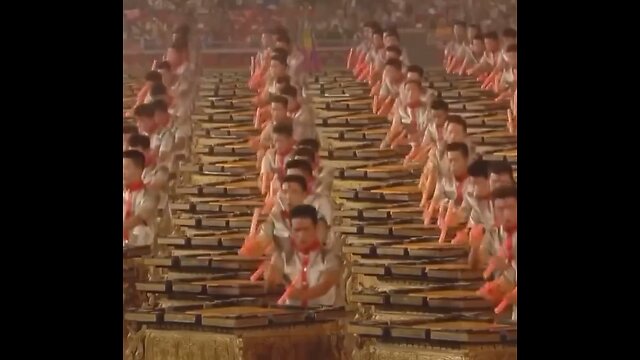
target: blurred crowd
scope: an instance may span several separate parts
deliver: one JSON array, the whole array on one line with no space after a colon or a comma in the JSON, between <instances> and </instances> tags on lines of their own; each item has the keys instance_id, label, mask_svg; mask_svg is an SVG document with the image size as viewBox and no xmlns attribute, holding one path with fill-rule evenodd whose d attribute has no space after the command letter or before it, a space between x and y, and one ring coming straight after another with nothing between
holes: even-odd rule
<instances>
[{"instance_id":1,"label":"blurred crowd","mask_svg":"<svg viewBox=\"0 0 640 360\"><path fill-rule=\"evenodd\" d=\"M137 10L125 12L123 19L123 42L126 49L157 49L166 46L172 28L189 16L199 32L203 48L253 47L259 45L259 30L277 24L284 24L290 29L292 37L297 38L305 21L310 25L318 45L336 45L349 44L356 39L359 27L366 21L374 19L384 26L394 25L401 29L405 28L424 29L432 36L430 40L443 41L451 36L448 25L454 20L465 20L470 23L479 23L482 28L491 29L517 26L516 17L516 0L302 0L123 0L124 8Z\"/></svg>"}]
</instances>

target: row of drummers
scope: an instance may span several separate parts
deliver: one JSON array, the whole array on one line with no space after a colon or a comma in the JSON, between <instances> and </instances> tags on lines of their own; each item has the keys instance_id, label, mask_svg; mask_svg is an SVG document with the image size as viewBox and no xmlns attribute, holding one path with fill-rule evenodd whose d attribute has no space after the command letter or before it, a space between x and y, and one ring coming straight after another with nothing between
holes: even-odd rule
<instances>
[{"instance_id":1,"label":"row of drummers","mask_svg":"<svg viewBox=\"0 0 640 360\"><path fill-rule=\"evenodd\" d=\"M144 83L139 91L133 108L125 113L125 117L133 117L136 123L123 122L123 246L144 246L152 244L156 235L169 230L171 218L168 201L168 191L178 162L187 158L189 154L192 126L190 117L193 107L197 80L195 62L191 60L196 58L189 48L190 30L187 25L181 25L174 30L172 42L163 61L154 63L152 69L144 76ZM158 220L158 208L163 209L162 218Z\"/></svg>"},{"instance_id":2,"label":"row of drummers","mask_svg":"<svg viewBox=\"0 0 640 360\"><path fill-rule=\"evenodd\" d=\"M311 98L305 95L306 76L304 55L292 45L286 28L267 29L262 35L263 49L252 60L249 87L258 93L252 104L257 107L254 126L260 130L260 135L250 140L250 144L257 154L257 168L261 171L257 182L265 198L265 207L256 210L252 227L239 253L244 256L254 257L267 255L268 259L252 277L253 281L263 277L268 286L274 287L284 284L287 288L278 303L306 306L331 306L344 304L344 287L341 283L343 268L341 238L331 230L334 220L334 206L331 196L333 174L331 169L324 168L320 162L320 137L315 124L316 115L311 103ZM258 218L261 213L269 216L258 228Z\"/></svg>"}]
</instances>

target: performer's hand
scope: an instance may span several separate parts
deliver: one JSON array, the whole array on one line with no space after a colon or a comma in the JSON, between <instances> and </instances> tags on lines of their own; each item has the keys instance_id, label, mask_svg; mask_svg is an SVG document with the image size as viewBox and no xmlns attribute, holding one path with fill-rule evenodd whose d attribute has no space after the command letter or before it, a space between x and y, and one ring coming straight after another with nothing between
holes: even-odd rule
<instances>
[{"instance_id":1,"label":"performer's hand","mask_svg":"<svg viewBox=\"0 0 640 360\"><path fill-rule=\"evenodd\" d=\"M305 288L299 288L294 286L291 290L288 297L289 299L302 301L304 300L308 300L307 289Z\"/></svg>"},{"instance_id":2,"label":"performer's hand","mask_svg":"<svg viewBox=\"0 0 640 360\"><path fill-rule=\"evenodd\" d=\"M469 243L471 247L475 247L476 248L480 246L483 240L485 232L484 226L480 224L474 224L471 228L469 234Z\"/></svg>"},{"instance_id":3,"label":"performer's hand","mask_svg":"<svg viewBox=\"0 0 640 360\"><path fill-rule=\"evenodd\" d=\"M490 282L486 283L475 293L495 305L498 305L510 290L508 284L501 278Z\"/></svg>"},{"instance_id":4,"label":"performer's hand","mask_svg":"<svg viewBox=\"0 0 640 360\"><path fill-rule=\"evenodd\" d=\"M501 313L508 307L512 305L517 304L517 288L516 286L513 290L506 295L495 309L494 312L497 314Z\"/></svg>"}]
</instances>

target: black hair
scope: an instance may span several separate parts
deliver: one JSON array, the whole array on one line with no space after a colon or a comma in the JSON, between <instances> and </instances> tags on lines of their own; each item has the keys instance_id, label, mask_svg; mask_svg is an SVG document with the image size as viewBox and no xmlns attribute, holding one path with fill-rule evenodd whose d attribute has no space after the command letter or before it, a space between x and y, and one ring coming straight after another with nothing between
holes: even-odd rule
<instances>
[{"instance_id":1,"label":"black hair","mask_svg":"<svg viewBox=\"0 0 640 360\"><path fill-rule=\"evenodd\" d=\"M140 169L144 169L145 165L145 158L144 154L137 150L125 150L127 151L123 151L123 159L130 159L136 167Z\"/></svg>"},{"instance_id":2,"label":"black hair","mask_svg":"<svg viewBox=\"0 0 640 360\"><path fill-rule=\"evenodd\" d=\"M299 185L305 193L307 190L307 182L306 180L303 176L294 174L290 174L285 176L282 181L282 184L289 183L295 183Z\"/></svg>"},{"instance_id":3,"label":"black hair","mask_svg":"<svg viewBox=\"0 0 640 360\"><path fill-rule=\"evenodd\" d=\"M423 91L422 90L424 89L422 85L422 82L418 80L406 80L404 86L406 87L408 85L413 84L417 86L419 90Z\"/></svg>"},{"instance_id":4,"label":"black hair","mask_svg":"<svg viewBox=\"0 0 640 360\"><path fill-rule=\"evenodd\" d=\"M509 53L510 52L516 52L517 54L517 44L511 44L506 47L505 52Z\"/></svg>"},{"instance_id":5,"label":"black hair","mask_svg":"<svg viewBox=\"0 0 640 360\"><path fill-rule=\"evenodd\" d=\"M467 131L467 124L465 119L458 115L448 115L445 121L449 124L456 124L462 127L465 134Z\"/></svg>"},{"instance_id":6,"label":"black hair","mask_svg":"<svg viewBox=\"0 0 640 360\"><path fill-rule=\"evenodd\" d=\"M497 32L493 31L492 31L485 33L483 36L484 40L491 39L496 41L498 40L498 36Z\"/></svg>"},{"instance_id":7,"label":"black hair","mask_svg":"<svg viewBox=\"0 0 640 360\"><path fill-rule=\"evenodd\" d=\"M517 37L517 32L515 29L511 28L505 28L502 32L502 37L507 38L511 38L516 39Z\"/></svg>"},{"instance_id":8,"label":"black hair","mask_svg":"<svg viewBox=\"0 0 640 360\"><path fill-rule=\"evenodd\" d=\"M399 59L391 58L393 59L389 59L385 62L385 66L390 66L394 68L399 71L403 70L402 69L402 63Z\"/></svg>"},{"instance_id":9,"label":"black hair","mask_svg":"<svg viewBox=\"0 0 640 360\"><path fill-rule=\"evenodd\" d=\"M465 158L469 158L469 149L467 144L465 143L459 142L455 142L446 145L446 151L448 152L452 152L456 151L461 153Z\"/></svg>"},{"instance_id":10,"label":"black hair","mask_svg":"<svg viewBox=\"0 0 640 360\"><path fill-rule=\"evenodd\" d=\"M284 35L288 35L288 31L287 28L281 25L277 25L267 30L267 33L272 35L275 36Z\"/></svg>"},{"instance_id":11,"label":"black hair","mask_svg":"<svg viewBox=\"0 0 640 360\"><path fill-rule=\"evenodd\" d=\"M162 76L158 71L152 70L148 72L147 72L144 77L145 81L154 83L161 82L162 82Z\"/></svg>"},{"instance_id":12,"label":"black hair","mask_svg":"<svg viewBox=\"0 0 640 360\"><path fill-rule=\"evenodd\" d=\"M279 84L290 84L290 76L288 75L281 75L283 76L278 76L276 79L276 83Z\"/></svg>"},{"instance_id":13,"label":"black hair","mask_svg":"<svg viewBox=\"0 0 640 360\"><path fill-rule=\"evenodd\" d=\"M165 85L161 82L157 82L153 84L152 85L150 89L149 94L152 97L167 95L167 90Z\"/></svg>"},{"instance_id":14,"label":"black hair","mask_svg":"<svg viewBox=\"0 0 640 360\"><path fill-rule=\"evenodd\" d=\"M489 166L489 170L490 174L502 175L503 174L508 174L512 181L515 182L515 180L513 174L513 169L511 165L505 160L500 160L502 161L495 161L490 163Z\"/></svg>"},{"instance_id":15,"label":"black hair","mask_svg":"<svg viewBox=\"0 0 640 360\"><path fill-rule=\"evenodd\" d=\"M315 160L316 152L312 149L308 147L301 147L298 145L295 150L293 155L293 159L303 158L304 159L308 159L312 161L314 161Z\"/></svg>"},{"instance_id":16,"label":"black hair","mask_svg":"<svg viewBox=\"0 0 640 360\"><path fill-rule=\"evenodd\" d=\"M289 45L291 44L291 40L288 34L281 34L283 33L276 35L276 42L280 42Z\"/></svg>"},{"instance_id":17,"label":"black hair","mask_svg":"<svg viewBox=\"0 0 640 360\"><path fill-rule=\"evenodd\" d=\"M276 122L273 127L272 131L274 135L283 135L288 137L292 137L293 135L293 128L292 123L288 122Z\"/></svg>"},{"instance_id":18,"label":"black hair","mask_svg":"<svg viewBox=\"0 0 640 360\"><path fill-rule=\"evenodd\" d=\"M153 107L155 112L167 113L169 108L169 107L166 101L162 99L159 99L155 100L151 103Z\"/></svg>"},{"instance_id":19,"label":"black hair","mask_svg":"<svg viewBox=\"0 0 640 360\"><path fill-rule=\"evenodd\" d=\"M419 74L419 78L423 78L424 74L424 71L422 67L418 65L409 65L407 68L407 72L411 72Z\"/></svg>"},{"instance_id":20,"label":"black hair","mask_svg":"<svg viewBox=\"0 0 640 360\"><path fill-rule=\"evenodd\" d=\"M271 57L271 61L275 61L280 63L281 64L286 67L287 65L287 57L285 56L279 55L277 54Z\"/></svg>"},{"instance_id":21,"label":"black hair","mask_svg":"<svg viewBox=\"0 0 640 360\"><path fill-rule=\"evenodd\" d=\"M445 101L441 99L435 99L432 101L431 108L433 110L441 110L448 111L449 109L448 103Z\"/></svg>"},{"instance_id":22,"label":"black hair","mask_svg":"<svg viewBox=\"0 0 640 360\"><path fill-rule=\"evenodd\" d=\"M477 40L483 42L484 38L482 34L476 34L473 38L472 40Z\"/></svg>"},{"instance_id":23,"label":"black hair","mask_svg":"<svg viewBox=\"0 0 640 360\"><path fill-rule=\"evenodd\" d=\"M400 38L397 30L395 27L391 27L384 30L384 34L385 32L387 36L392 36L398 39Z\"/></svg>"},{"instance_id":24,"label":"black hair","mask_svg":"<svg viewBox=\"0 0 640 360\"><path fill-rule=\"evenodd\" d=\"M271 103L277 103L282 105L286 108L288 105L288 101L287 97L280 95L275 95L271 97Z\"/></svg>"},{"instance_id":25,"label":"black hair","mask_svg":"<svg viewBox=\"0 0 640 360\"><path fill-rule=\"evenodd\" d=\"M293 86L289 84L290 85L285 86L280 92L280 95L287 96L291 97L296 98L298 93L297 89Z\"/></svg>"},{"instance_id":26,"label":"black hair","mask_svg":"<svg viewBox=\"0 0 640 360\"><path fill-rule=\"evenodd\" d=\"M468 25L468 28L474 28L481 32L481 29L479 25L475 23Z\"/></svg>"},{"instance_id":27,"label":"black hair","mask_svg":"<svg viewBox=\"0 0 640 360\"><path fill-rule=\"evenodd\" d=\"M386 47L386 51L388 52L392 52L397 54L399 58L402 54L402 50L400 47L393 45Z\"/></svg>"},{"instance_id":28,"label":"black hair","mask_svg":"<svg viewBox=\"0 0 640 360\"><path fill-rule=\"evenodd\" d=\"M145 117L149 118L154 116L155 111L154 107L150 104L138 104L134 109L134 116L139 117Z\"/></svg>"},{"instance_id":29,"label":"black hair","mask_svg":"<svg viewBox=\"0 0 640 360\"><path fill-rule=\"evenodd\" d=\"M180 52L187 50L188 46L188 43L186 38L182 37L179 37L173 41L170 47L170 48Z\"/></svg>"},{"instance_id":30,"label":"black hair","mask_svg":"<svg viewBox=\"0 0 640 360\"><path fill-rule=\"evenodd\" d=\"M312 221L314 225L317 225L318 219L318 214L316 209L314 206L306 204L295 206L292 210L291 208L290 217L291 220L298 218L304 218L308 219Z\"/></svg>"},{"instance_id":31,"label":"black hair","mask_svg":"<svg viewBox=\"0 0 640 360\"><path fill-rule=\"evenodd\" d=\"M375 28L372 33L374 34L372 35L378 35L382 37L383 35L383 30L380 28Z\"/></svg>"},{"instance_id":32,"label":"black hair","mask_svg":"<svg viewBox=\"0 0 640 360\"><path fill-rule=\"evenodd\" d=\"M190 34L190 26L187 24L184 23L179 25L173 30L173 34L186 37Z\"/></svg>"},{"instance_id":33,"label":"black hair","mask_svg":"<svg viewBox=\"0 0 640 360\"><path fill-rule=\"evenodd\" d=\"M453 22L453 25L456 26L461 26L466 28L467 27L467 23L465 21L459 20L457 20Z\"/></svg>"},{"instance_id":34,"label":"black hair","mask_svg":"<svg viewBox=\"0 0 640 360\"><path fill-rule=\"evenodd\" d=\"M134 134L138 134L138 128L136 125L132 124L123 124L123 135Z\"/></svg>"},{"instance_id":35,"label":"black hair","mask_svg":"<svg viewBox=\"0 0 640 360\"><path fill-rule=\"evenodd\" d=\"M317 139L309 138L305 139L303 139L298 142L297 146L300 147L306 147L311 149L316 153L318 152L320 148L320 144Z\"/></svg>"},{"instance_id":36,"label":"black hair","mask_svg":"<svg viewBox=\"0 0 640 360\"><path fill-rule=\"evenodd\" d=\"M382 26L376 21L369 21L365 23L363 27L372 29L372 31L381 30L382 30Z\"/></svg>"},{"instance_id":37,"label":"black hair","mask_svg":"<svg viewBox=\"0 0 640 360\"><path fill-rule=\"evenodd\" d=\"M488 161L480 159L477 159L470 164L469 164L468 168L468 172L469 176L474 177L481 177L487 179L488 179L489 175L489 165Z\"/></svg>"},{"instance_id":38,"label":"black hair","mask_svg":"<svg viewBox=\"0 0 640 360\"><path fill-rule=\"evenodd\" d=\"M286 60L289 54L287 50L283 48L279 47L275 47L271 49L272 55L273 56L277 56L275 55L282 57Z\"/></svg>"},{"instance_id":39,"label":"black hair","mask_svg":"<svg viewBox=\"0 0 640 360\"><path fill-rule=\"evenodd\" d=\"M157 69L162 70L172 71L171 70L171 66L169 62L165 60L165 61L160 62L157 67Z\"/></svg>"},{"instance_id":40,"label":"black hair","mask_svg":"<svg viewBox=\"0 0 640 360\"><path fill-rule=\"evenodd\" d=\"M305 173L310 176L313 175L313 170L311 165L308 160L300 159L293 159L286 162L285 167L286 170L293 169L299 169L303 171Z\"/></svg>"},{"instance_id":41,"label":"black hair","mask_svg":"<svg viewBox=\"0 0 640 360\"><path fill-rule=\"evenodd\" d=\"M517 187L515 186L500 186L492 191L492 200L501 199L513 198L517 200Z\"/></svg>"},{"instance_id":42,"label":"black hair","mask_svg":"<svg viewBox=\"0 0 640 360\"><path fill-rule=\"evenodd\" d=\"M139 134L133 134L129 137L128 142L128 146L131 147L141 148L147 151L150 147L150 140L148 136L147 135Z\"/></svg>"}]
</instances>

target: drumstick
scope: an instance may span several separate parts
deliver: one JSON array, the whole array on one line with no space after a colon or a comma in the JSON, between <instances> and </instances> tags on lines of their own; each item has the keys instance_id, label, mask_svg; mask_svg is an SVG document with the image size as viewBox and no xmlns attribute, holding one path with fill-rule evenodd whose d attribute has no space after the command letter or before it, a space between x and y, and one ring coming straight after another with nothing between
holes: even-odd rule
<instances>
[{"instance_id":1,"label":"drumstick","mask_svg":"<svg viewBox=\"0 0 640 360\"><path fill-rule=\"evenodd\" d=\"M443 243L445 242L445 238L448 230L449 225L453 222L455 213L455 207L453 203L449 202L442 226L441 227L441 233L439 239L439 243Z\"/></svg>"},{"instance_id":2,"label":"drumstick","mask_svg":"<svg viewBox=\"0 0 640 360\"><path fill-rule=\"evenodd\" d=\"M353 61L354 49L352 48L350 48L347 59L347 69L351 69L353 66Z\"/></svg>"},{"instance_id":3,"label":"drumstick","mask_svg":"<svg viewBox=\"0 0 640 360\"><path fill-rule=\"evenodd\" d=\"M497 266L496 262L496 258L494 257L489 260L489 263L487 267L484 271L483 273L483 277L484 279L488 279L490 276L495 270Z\"/></svg>"},{"instance_id":4,"label":"drumstick","mask_svg":"<svg viewBox=\"0 0 640 360\"><path fill-rule=\"evenodd\" d=\"M251 56L250 69L250 74L252 77L255 71L255 56Z\"/></svg>"},{"instance_id":5,"label":"drumstick","mask_svg":"<svg viewBox=\"0 0 640 360\"><path fill-rule=\"evenodd\" d=\"M251 223L250 229L249 236L255 236L257 230L259 218L260 218L261 210L260 208L255 208L254 211Z\"/></svg>"},{"instance_id":6,"label":"drumstick","mask_svg":"<svg viewBox=\"0 0 640 360\"><path fill-rule=\"evenodd\" d=\"M517 287L510 292L510 293L506 295L500 303L493 311L497 314L502 313L508 306L513 304L515 299L517 299Z\"/></svg>"},{"instance_id":7,"label":"drumstick","mask_svg":"<svg viewBox=\"0 0 640 360\"><path fill-rule=\"evenodd\" d=\"M292 291L293 291L295 284L299 282L300 280L300 275L298 275L287 287L285 291L282 296L281 296L277 302L277 304L282 305L284 305Z\"/></svg>"},{"instance_id":8,"label":"drumstick","mask_svg":"<svg viewBox=\"0 0 640 360\"><path fill-rule=\"evenodd\" d=\"M267 265L267 261L263 261L265 262L262 262L256 271L251 275L250 280L251 282L255 282L259 280L259 279L264 273L266 269Z\"/></svg>"}]
</instances>

